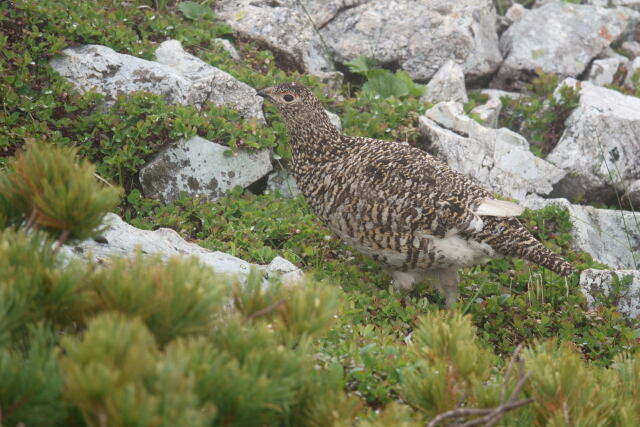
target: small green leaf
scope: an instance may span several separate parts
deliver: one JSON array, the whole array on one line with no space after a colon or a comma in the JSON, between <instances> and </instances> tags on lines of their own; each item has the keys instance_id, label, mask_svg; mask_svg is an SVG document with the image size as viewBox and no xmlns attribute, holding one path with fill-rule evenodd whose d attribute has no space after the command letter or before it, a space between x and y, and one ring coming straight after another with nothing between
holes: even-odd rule
<instances>
[{"instance_id":1,"label":"small green leaf","mask_svg":"<svg viewBox=\"0 0 640 427\"><path fill-rule=\"evenodd\" d=\"M178 8L186 18L193 20L203 18L214 19L215 15L212 9L208 7L193 1L182 1L178 6Z\"/></svg>"},{"instance_id":2,"label":"small green leaf","mask_svg":"<svg viewBox=\"0 0 640 427\"><path fill-rule=\"evenodd\" d=\"M382 98L387 98L393 96L398 97L407 96L409 93L409 88L404 80L403 80L387 70L380 70L380 72L376 72L374 76L369 79L362 87L363 93L374 96L378 95Z\"/></svg>"},{"instance_id":3,"label":"small green leaf","mask_svg":"<svg viewBox=\"0 0 640 427\"><path fill-rule=\"evenodd\" d=\"M424 94L426 90L425 86L420 84L414 83L410 75L405 71L397 71L396 76L402 80L407 84L409 91L410 96L420 97Z\"/></svg>"},{"instance_id":4,"label":"small green leaf","mask_svg":"<svg viewBox=\"0 0 640 427\"><path fill-rule=\"evenodd\" d=\"M368 72L372 70L375 65L375 60L372 58L364 56L359 56L346 64L351 72L363 75L369 78Z\"/></svg>"}]
</instances>

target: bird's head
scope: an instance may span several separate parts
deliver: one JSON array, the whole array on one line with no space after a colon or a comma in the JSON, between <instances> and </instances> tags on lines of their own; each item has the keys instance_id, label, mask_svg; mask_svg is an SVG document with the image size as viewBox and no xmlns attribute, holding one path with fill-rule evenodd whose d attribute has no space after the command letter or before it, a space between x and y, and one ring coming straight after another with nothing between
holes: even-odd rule
<instances>
[{"instance_id":1,"label":"bird's head","mask_svg":"<svg viewBox=\"0 0 640 427\"><path fill-rule=\"evenodd\" d=\"M272 87L268 87L258 91L257 94L262 97L269 100L273 103L285 122L290 131L295 132L301 129L308 128L310 125L316 128L324 128L337 131L329 120L322 104L314 94L307 88L299 83L291 82L286 82Z\"/></svg>"}]
</instances>

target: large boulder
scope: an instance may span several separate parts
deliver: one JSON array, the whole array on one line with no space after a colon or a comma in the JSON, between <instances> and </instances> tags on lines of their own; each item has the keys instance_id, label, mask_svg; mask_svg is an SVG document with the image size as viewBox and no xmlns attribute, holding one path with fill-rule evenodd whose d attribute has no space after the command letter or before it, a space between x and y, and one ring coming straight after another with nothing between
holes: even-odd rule
<instances>
[{"instance_id":1,"label":"large boulder","mask_svg":"<svg viewBox=\"0 0 640 427\"><path fill-rule=\"evenodd\" d=\"M169 40L162 43L155 53L157 62L169 66L177 74L187 79L190 83L190 104L200 107L210 102L218 106L227 106L239 111L245 118L256 118L263 123L262 102L256 94L256 90L244 83L236 79L229 74L217 68L186 52L178 40Z\"/></svg>"},{"instance_id":2,"label":"large boulder","mask_svg":"<svg viewBox=\"0 0 640 427\"><path fill-rule=\"evenodd\" d=\"M191 82L183 76L176 73L171 67L125 54L121 54L108 47L100 45L82 45L64 49L59 56L50 61L51 67L68 80L81 92L92 90L104 95L107 101L112 101L118 96L132 92L143 91L163 96L170 103L191 104Z\"/></svg>"},{"instance_id":3,"label":"large boulder","mask_svg":"<svg viewBox=\"0 0 640 427\"><path fill-rule=\"evenodd\" d=\"M242 150L230 155L228 147L195 136L187 140L182 140L160 152L140 170L140 180L145 196L157 199L166 203L178 199L182 191L190 196L203 197L209 200L214 200L220 198L229 190L237 186L247 187L268 174L272 169L269 151L265 150L251 152Z\"/></svg>"},{"instance_id":4,"label":"large boulder","mask_svg":"<svg viewBox=\"0 0 640 427\"><path fill-rule=\"evenodd\" d=\"M593 207L572 204L565 199L544 199L531 197L522 203L527 207L533 209L540 209L551 204L556 205L568 211L573 225L572 236L572 244L574 248L588 253L597 261L616 269L640 269L640 213L625 211L605 209L597 209Z\"/></svg>"},{"instance_id":5,"label":"large boulder","mask_svg":"<svg viewBox=\"0 0 640 427\"><path fill-rule=\"evenodd\" d=\"M565 130L558 143L546 159L570 173L555 187L554 195L572 200L580 199L590 201L610 202L629 185L640 178L640 99L632 96L627 96L617 91L597 86L587 82L580 83L572 79L567 79L562 84L580 88L580 98L578 106L565 121Z\"/></svg>"},{"instance_id":6,"label":"large boulder","mask_svg":"<svg viewBox=\"0 0 640 427\"><path fill-rule=\"evenodd\" d=\"M496 15L492 0L461 0L453 2L448 0L378 0L343 9L320 30L336 61L345 63L359 56L370 56L385 64L393 64L406 71L416 80L425 81L431 78L446 61L453 60L460 64L466 77L471 80L487 76L496 70L502 60L498 47L498 39L495 27Z\"/></svg>"},{"instance_id":7,"label":"large boulder","mask_svg":"<svg viewBox=\"0 0 640 427\"><path fill-rule=\"evenodd\" d=\"M607 270L587 269L582 272L580 278L580 287L590 306L595 306L600 302L604 302L615 305L620 313L631 319L637 319L640 315L640 271L636 270Z\"/></svg>"},{"instance_id":8,"label":"large boulder","mask_svg":"<svg viewBox=\"0 0 640 427\"><path fill-rule=\"evenodd\" d=\"M217 0L216 5L218 16L230 25L238 37L256 42L268 48L274 52L279 66L285 69L303 71L316 75L323 75L334 70L331 59L323 45L322 40L304 11L297 8L289 1L245 0Z\"/></svg>"},{"instance_id":9,"label":"large boulder","mask_svg":"<svg viewBox=\"0 0 640 427\"><path fill-rule=\"evenodd\" d=\"M247 118L255 118L264 123L262 108L262 99L257 97L254 89L223 71L209 65L184 51L177 40L163 42L157 52L158 62L146 60L125 54L121 54L108 47L99 45L85 45L68 48L62 51L61 55L50 62L52 68L66 78L80 91L94 90L104 95L108 105L118 96L129 93L144 91L163 96L168 102L194 106L200 108L207 102L236 109Z\"/></svg>"},{"instance_id":10,"label":"large boulder","mask_svg":"<svg viewBox=\"0 0 640 427\"><path fill-rule=\"evenodd\" d=\"M434 151L455 170L471 177L490 191L521 201L531 194L545 195L551 192L554 184L562 178L565 173L553 165L533 155L529 150L528 142L521 136L507 129L491 129L483 126L463 114L462 104L449 102L437 104L420 117L419 122L421 131L430 144L430 148Z\"/></svg>"},{"instance_id":11,"label":"large boulder","mask_svg":"<svg viewBox=\"0 0 640 427\"><path fill-rule=\"evenodd\" d=\"M186 241L174 230L166 228L161 228L154 231L142 230L132 226L123 221L118 215L111 213L106 215L103 221L106 229L102 237L99 241L91 239L70 245L63 245L59 250L69 259L86 259L103 264L108 264L113 257L134 257L139 253L145 256L157 256L163 259L177 256L197 258L201 263L217 272L241 283L245 283L252 269L256 269L262 273L264 278L264 284L268 285L270 279L280 277L283 283L291 285L301 283L304 274L296 266L282 258L275 257L269 265L255 265L233 256L222 252L208 250L197 245Z\"/></svg>"},{"instance_id":12,"label":"large boulder","mask_svg":"<svg viewBox=\"0 0 640 427\"><path fill-rule=\"evenodd\" d=\"M464 103L468 101L465 84L465 77L462 68L451 59L445 63L431 79L426 86L426 91L420 100L435 103L443 101L452 101Z\"/></svg>"},{"instance_id":13,"label":"large boulder","mask_svg":"<svg viewBox=\"0 0 640 427\"><path fill-rule=\"evenodd\" d=\"M526 83L535 76L538 69L565 77L576 77L582 74L594 58L610 45L618 41L632 29L640 20L640 14L630 9L620 8L613 9L555 1L528 12L504 32L500 39L500 49L505 58L493 83L497 87L525 89Z\"/></svg>"}]
</instances>

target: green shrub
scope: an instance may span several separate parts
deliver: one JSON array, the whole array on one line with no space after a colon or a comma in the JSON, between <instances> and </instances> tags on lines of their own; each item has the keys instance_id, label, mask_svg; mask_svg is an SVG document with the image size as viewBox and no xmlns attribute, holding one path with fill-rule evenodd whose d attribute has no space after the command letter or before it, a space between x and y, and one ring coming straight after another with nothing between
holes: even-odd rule
<instances>
[{"instance_id":1,"label":"green shrub","mask_svg":"<svg viewBox=\"0 0 640 427\"><path fill-rule=\"evenodd\" d=\"M53 248L54 244L42 232L30 233L6 229L0 232L0 345L18 342L25 338L27 329L36 324L48 324L60 330L64 330L82 322L90 302L84 292L87 285L85 281L88 274L87 267L77 263L63 263Z\"/></svg>"},{"instance_id":2,"label":"green shrub","mask_svg":"<svg viewBox=\"0 0 640 427\"><path fill-rule=\"evenodd\" d=\"M194 390L194 381L187 371L186 362L163 357L157 347L153 336L140 320L115 313L104 313L89 321L87 330L82 337L64 337L61 342L64 353L60 360L60 367L63 373L65 398L72 404L78 407L86 424L93 426L106 425L122 426L127 425L137 426L160 425L164 426L185 425L206 426L214 413L214 408L209 405L201 406Z\"/></svg>"},{"instance_id":3,"label":"green shrub","mask_svg":"<svg viewBox=\"0 0 640 427\"><path fill-rule=\"evenodd\" d=\"M506 127L523 135L530 143L531 151L538 156L543 157L553 150L563 133L565 121L579 102L579 92L569 86L564 86L559 89L558 96L553 94L558 85L558 78L555 74L545 73L541 70L537 70L538 77L531 82L530 89L533 93L528 96L523 96L513 99L506 97L502 98L503 108L499 118L499 126Z\"/></svg>"},{"instance_id":4,"label":"green shrub","mask_svg":"<svg viewBox=\"0 0 640 427\"><path fill-rule=\"evenodd\" d=\"M228 284L194 259L186 259L172 258L165 261L155 258L143 258L140 254L132 260L124 259L115 259L109 269L100 269L90 278L92 299L98 311L117 311L127 315L141 319L153 334L158 344L162 346L178 337L204 333L211 329L214 318L221 310L228 296Z\"/></svg>"},{"instance_id":5,"label":"green shrub","mask_svg":"<svg viewBox=\"0 0 640 427\"><path fill-rule=\"evenodd\" d=\"M68 238L82 239L100 234L104 215L116 207L122 190L112 187L106 187L95 179L95 168L85 160L77 160L75 149L54 147L50 145L32 142L27 145L25 152L19 154L9 162L6 169L0 172L0 210L8 222L16 225L26 221L28 227L35 226L48 231L63 241Z\"/></svg>"}]
</instances>

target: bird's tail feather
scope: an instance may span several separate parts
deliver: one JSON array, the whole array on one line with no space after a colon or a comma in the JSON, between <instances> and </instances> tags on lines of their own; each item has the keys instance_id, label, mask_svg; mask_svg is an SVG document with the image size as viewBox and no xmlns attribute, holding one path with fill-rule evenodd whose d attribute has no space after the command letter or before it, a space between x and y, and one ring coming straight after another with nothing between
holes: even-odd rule
<instances>
[{"instance_id":1,"label":"bird's tail feather","mask_svg":"<svg viewBox=\"0 0 640 427\"><path fill-rule=\"evenodd\" d=\"M503 218L495 218L493 227L508 228L499 235L509 236L502 241L497 242L496 249L504 255L516 256L544 267L562 276L568 276L575 272L575 268L559 255L547 248L539 241L515 218L510 218L506 220Z\"/></svg>"}]
</instances>

